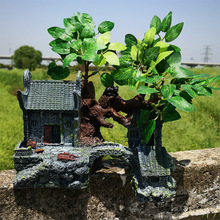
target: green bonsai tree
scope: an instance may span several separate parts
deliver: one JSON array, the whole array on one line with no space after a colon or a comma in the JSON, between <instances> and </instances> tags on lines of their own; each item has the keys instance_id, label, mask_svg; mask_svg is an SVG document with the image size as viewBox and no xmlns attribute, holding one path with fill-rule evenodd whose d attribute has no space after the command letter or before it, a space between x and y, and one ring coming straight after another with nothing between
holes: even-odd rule
<instances>
[{"instance_id":1,"label":"green bonsai tree","mask_svg":"<svg viewBox=\"0 0 220 220\"><path fill-rule=\"evenodd\" d=\"M148 110L143 110L140 115L137 126L139 127L144 124L145 127L144 134L145 141L147 144L155 128L156 120L159 118L162 122L167 122L180 119L181 117L177 110L177 109L189 112L196 110L191 100L196 96L212 96L212 89L216 89L220 82L220 76L212 77L207 74L200 74L194 75L192 71L186 69L181 66L181 48L169 43L176 39L180 34L183 27L183 23L179 23L171 27L172 19L172 11L162 20L158 16L154 16L151 21L149 30L144 35L142 41L131 34L127 34L125 37L125 41L127 49L121 52L123 55L119 58L120 66L115 66L115 70L105 79L116 82L119 85L128 85L131 89L136 88L138 93L151 96L148 100L149 108ZM150 112L155 112L155 118L149 121ZM214 87L212 83L216 83Z\"/></svg>"},{"instance_id":2,"label":"green bonsai tree","mask_svg":"<svg viewBox=\"0 0 220 220\"><path fill-rule=\"evenodd\" d=\"M139 108L141 112L137 123L137 127L144 126L144 137L145 143L148 143L154 131L157 119L163 122L167 122L182 118L176 109L190 112L196 110L191 100L198 95L212 96L212 89L220 89L216 87L220 81L220 76L214 77L210 77L206 74L194 75L192 71L186 69L181 66L181 49L169 43L176 39L182 31L183 23L181 23L171 26L172 20L172 11L162 20L158 16L154 16L150 24L150 29L144 35L142 41L130 33L125 36L125 46L119 43L110 43L110 31L114 28L114 23L107 21L102 22L96 31L96 26L90 15L83 13L76 13L72 18L64 18L64 24L65 28L53 27L47 29L51 36L55 38L50 44L52 50L60 54L63 66L58 66L55 61L51 63L48 68L48 74L54 79L64 79L70 74L69 65L74 60L85 67L82 74L83 82L82 86L81 133L85 137L92 136L88 141L98 142L103 140L99 130L101 126L112 127L111 123L106 123L103 119L110 117L127 127L133 118L120 116L117 112L122 111L132 114L132 107ZM111 102L106 92L100 102L95 101L95 94L93 83L88 79L100 71L89 72L89 66L92 64L99 67L111 64L115 69L110 73L104 73L99 77L104 86L109 87L113 87L115 82L118 86L128 85L132 89L136 89L140 95L131 100L127 101L122 100L118 95L116 89L111 95ZM149 120L151 113L155 113L155 117ZM117 55L116 51L121 51L121 57ZM93 132L88 132L88 128L95 131ZM150 95L146 99L145 95ZM213 86L214 81L217 85Z\"/></svg>"}]
</instances>

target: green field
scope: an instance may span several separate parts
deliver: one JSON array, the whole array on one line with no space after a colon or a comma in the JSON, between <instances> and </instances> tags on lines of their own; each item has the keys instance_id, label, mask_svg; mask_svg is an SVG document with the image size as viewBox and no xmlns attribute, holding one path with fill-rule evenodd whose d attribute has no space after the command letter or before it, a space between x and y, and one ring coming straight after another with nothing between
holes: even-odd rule
<instances>
[{"instance_id":1,"label":"green field","mask_svg":"<svg viewBox=\"0 0 220 220\"><path fill-rule=\"evenodd\" d=\"M198 111L190 113L180 112L182 119L177 121L165 123L163 129L163 144L169 152L198 149L220 147L220 91L213 91L213 97L196 97L193 103ZM0 170L13 168L13 164L12 157L15 146L21 140L23 140L23 125L22 112L19 107L17 99L15 95L17 88L23 90L23 70L13 69L15 70L0 70L0 110L1 108L0 117ZM127 129L110 119L107 119L115 125L113 129L102 128L102 134L106 141L111 141L120 143L127 146L127 136L126 131ZM196 73L207 73L213 76L220 74L220 68L207 68L206 67L199 69L192 69ZM98 75L92 78L95 84L96 94L97 100L105 90L101 83ZM126 87L121 87L119 93L123 99L127 99L131 98L135 95L135 91L131 91ZM45 70L41 69L37 69L36 71L32 71L32 75L33 79L44 79L48 77ZM68 80L75 80L75 75L74 73L69 76Z\"/></svg>"}]
</instances>

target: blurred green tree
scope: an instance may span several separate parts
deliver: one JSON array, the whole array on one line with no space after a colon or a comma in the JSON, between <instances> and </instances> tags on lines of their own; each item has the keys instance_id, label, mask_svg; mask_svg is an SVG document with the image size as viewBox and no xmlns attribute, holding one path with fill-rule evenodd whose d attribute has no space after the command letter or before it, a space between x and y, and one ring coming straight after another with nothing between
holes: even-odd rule
<instances>
[{"instance_id":1,"label":"blurred green tree","mask_svg":"<svg viewBox=\"0 0 220 220\"><path fill-rule=\"evenodd\" d=\"M23 46L22 46L15 51L13 57L12 55L13 62L14 60L15 67L20 68L18 69L23 69L27 68L30 70L35 70L38 64L39 65L41 63L42 59L42 54L39 50L35 50L34 47L29 46L25 45Z\"/></svg>"}]
</instances>

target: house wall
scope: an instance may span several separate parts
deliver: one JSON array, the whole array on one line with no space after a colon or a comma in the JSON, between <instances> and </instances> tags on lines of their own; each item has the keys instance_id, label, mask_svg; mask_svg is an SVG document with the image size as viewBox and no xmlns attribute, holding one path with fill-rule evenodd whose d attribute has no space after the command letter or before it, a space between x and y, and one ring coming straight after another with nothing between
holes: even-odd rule
<instances>
[{"instance_id":1,"label":"house wall","mask_svg":"<svg viewBox=\"0 0 220 220\"><path fill-rule=\"evenodd\" d=\"M63 135L64 143L74 143L74 114L72 113L63 113L62 115L62 119Z\"/></svg>"},{"instance_id":2,"label":"house wall","mask_svg":"<svg viewBox=\"0 0 220 220\"><path fill-rule=\"evenodd\" d=\"M28 122L27 131L27 140L30 139L33 141L35 141L39 143L40 142L41 142L42 125L41 122L42 124L41 118L40 111L31 111L33 112L29 112L28 116L28 120L27 124Z\"/></svg>"},{"instance_id":3,"label":"house wall","mask_svg":"<svg viewBox=\"0 0 220 220\"><path fill-rule=\"evenodd\" d=\"M26 134L27 132L27 140L30 139L39 143L43 143L44 141L44 126L47 125L55 125L59 126L60 130L60 140L61 144L73 144L74 142L74 137L77 138L74 134L74 130L75 118L77 121L77 116L76 112L71 112L65 111L67 112L53 111L29 111L27 115L28 115L27 129Z\"/></svg>"}]
</instances>

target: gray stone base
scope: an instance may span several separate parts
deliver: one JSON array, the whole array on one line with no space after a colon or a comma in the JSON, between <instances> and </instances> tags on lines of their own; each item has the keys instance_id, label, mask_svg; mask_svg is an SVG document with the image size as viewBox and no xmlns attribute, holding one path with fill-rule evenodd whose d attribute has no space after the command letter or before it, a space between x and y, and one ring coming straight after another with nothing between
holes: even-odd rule
<instances>
[{"instance_id":1,"label":"gray stone base","mask_svg":"<svg viewBox=\"0 0 220 220\"><path fill-rule=\"evenodd\" d=\"M128 148L121 145L107 142L91 147L81 147L77 148L70 146L44 146L42 152L38 154L31 148L23 148L20 142L16 148L14 156L14 165L17 173L14 179L14 188L65 188L82 189L88 187L90 179L90 174L98 168L100 168L98 163L103 156L111 156L124 161L128 166L128 171L132 180L131 183L138 200L142 202L155 202L165 200L175 196L175 190L176 186L175 181L170 175L171 169L173 169L174 165L171 158L164 148L157 148L149 146L139 146L138 150L133 152ZM74 160L66 160L64 161L58 160L57 155L62 153L67 153L75 156Z\"/></svg>"},{"instance_id":2,"label":"gray stone base","mask_svg":"<svg viewBox=\"0 0 220 220\"><path fill-rule=\"evenodd\" d=\"M84 147L78 148L74 148L70 146L44 146L42 153L38 154L34 153L28 156L20 155L16 155L16 150L14 157L14 165L18 172L14 179L14 187L17 188L71 188L78 189L87 187L89 183L90 171L96 159L101 158L106 155L111 155L115 157L119 157L123 159L129 163L129 157L132 153L126 148L121 145L117 144L105 143L107 144L98 145L94 148ZM73 162L72 160L62 161L57 159L57 155L65 152L77 156ZM16 148L20 149L19 146Z\"/></svg>"},{"instance_id":3,"label":"gray stone base","mask_svg":"<svg viewBox=\"0 0 220 220\"><path fill-rule=\"evenodd\" d=\"M220 148L180 152L171 154L176 165L176 169L173 175L177 182L176 197L163 203L141 203L136 199L130 183L131 180L126 170L118 167L107 166L91 175L89 187L85 189L58 189L54 188L42 189L14 189L12 181L16 172L14 170L4 171L0 171L0 219L21 220L35 220L40 219L44 220L53 219L96 220L100 219L119 220L140 220L138 219L151 220L171 219L198 220L210 219L220 220L220 159Z\"/></svg>"}]
</instances>

